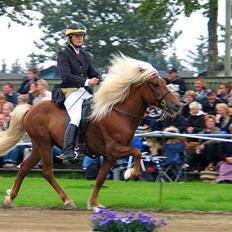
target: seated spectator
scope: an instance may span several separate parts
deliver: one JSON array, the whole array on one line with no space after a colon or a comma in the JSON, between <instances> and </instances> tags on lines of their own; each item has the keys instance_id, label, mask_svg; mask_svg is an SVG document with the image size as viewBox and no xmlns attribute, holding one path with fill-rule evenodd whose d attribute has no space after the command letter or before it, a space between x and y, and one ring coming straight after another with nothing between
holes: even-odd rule
<instances>
[{"instance_id":1,"label":"seated spectator","mask_svg":"<svg viewBox=\"0 0 232 232\"><path fill-rule=\"evenodd\" d=\"M82 167L86 172L86 178L90 180L96 179L99 170L101 165L101 161L99 156L93 157L85 156L82 163Z\"/></svg>"},{"instance_id":2,"label":"seated spectator","mask_svg":"<svg viewBox=\"0 0 232 232\"><path fill-rule=\"evenodd\" d=\"M6 83L3 85L3 89L2 90L5 96L7 101L12 103L15 107L17 104L17 99L18 95L15 91L14 93L13 85L10 83Z\"/></svg>"},{"instance_id":3,"label":"seated spectator","mask_svg":"<svg viewBox=\"0 0 232 232\"><path fill-rule=\"evenodd\" d=\"M51 93L52 92L48 91L48 84L46 80L42 80L42 79L37 81L37 91L38 91L36 96L35 97L32 102L33 105L37 104L42 101L45 100L51 100Z\"/></svg>"},{"instance_id":4,"label":"seated spectator","mask_svg":"<svg viewBox=\"0 0 232 232\"><path fill-rule=\"evenodd\" d=\"M217 128L218 126L221 130L222 131L226 133L229 133L229 126L232 122L232 116L229 115L229 108L227 104L223 103L220 103L216 105L217 114L216 115L216 122Z\"/></svg>"},{"instance_id":5,"label":"seated spectator","mask_svg":"<svg viewBox=\"0 0 232 232\"><path fill-rule=\"evenodd\" d=\"M33 105L33 101L38 94L37 83L38 82L34 82L30 83L30 88L27 95L28 97L28 104L29 104Z\"/></svg>"},{"instance_id":6,"label":"seated spectator","mask_svg":"<svg viewBox=\"0 0 232 232\"><path fill-rule=\"evenodd\" d=\"M190 134L194 133L198 133L203 130L204 126L204 113L201 109L202 107L200 103L196 102L191 102L189 106L190 111L190 115L187 119L186 124L186 132Z\"/></svg>"},{"instance_id":7,"label":"seated spectator","mask_svg":"<svg viewBox=\"0 0 232 232\"><path fill-rule=\"evenodd\" d=\"M3 131L7 130L6 129L5 124L5 117L3 113L0 113L0 132Z\"/></svg>"},{"instance_id":8,"label":"seated spectator","mask_svg":"<svg viewBox=\"0 0 232 232\"><path fill-rule=\"evenodd\" d=\"M215 181L217 183L232 183L232 143L230 142L221 142L219 145L218 154L220 161L217 165L218 175L218 176ZM232 124L230 124L229 129L231 135L232 133Z\"/></svg>"},{"instance_id":9,"label":"seated spectator","mask_svg":"<svg viewBox=\"0 0 232 232\"><path fill-rule=\"evenodd\" d=\"M196 97L196 93L195 92L191 90L187 90L184 96L183 102L184 102L182 107L181 114L184 116L182 117L188 118L190 116L190 112L189 105L193 102L194 102Z\"/></svg>"},{"instance_id":10,"label":"seated spectator","mask_svg":"<svg viewBox=\"0 0 232 232\"><path fill-rule=\"evenodd\" d=\"M179 93L181 97L185 94L186 89L186 85L185 81L179 78L178 78L177 74L178 72L176 68L172 68L168 70L168 76L166 80L167 86L171 85L174 87L171 87L177 91L174 91Z\"/></svg>"},{"instance_id":11,"label":"seated spectator","mask_svg":"<svg viewBox=\"0 0 232 232\"><path fill-rule=\"evenodd\" d=\"M218 156L218 146L219 142L214 140L206 140L200 139L196 148L194 151L187 152L185 160L185 163L183 164L183 168L190 168L188 167L194 168L198 165L200 169L213 170L215 170L215 167L218 161L219 161ZM206 115L204 120L205 124L205 128L201 131L198 133L203 134L221 134L220 129L215 126L216 124L216 119L214 115Z\"/></svg>"},{"instance_id":12,"label":"seated spectator","mask_svg":"<svg viewBox=\"0 0 232 232\"><path fill-rule=\"evenodd\" d=\"M161 126L161 130L163 130L168 127L172 126L178 128L179 132L183 133L184 132L186 131L187 121L182 114L177 114L174 116L169 116L162 121L160 122Z\"/></svg>"},{"instance_id":13,"label":"seated spectator","mask_svg":"<svg viewBox=\"0 0 232 232\"><path fill-rule=\"evenodd\" d=\"M6 98L3 92L1 90L0 93L0 113L2 113L2 111L4 103L6 103L6 101L7 103Z\"/></svg>"},{"instance_id":14,"label":"seated spectator","mask_svg":"<svg viewBox=\"0 0 232 232\"><path fill-rule=\"evenodd\" d=\"M5 128L8 128L9 127L10 119L10 114L13 110L14 109L14 105L12 103L8 102L4 103L2 111L3 115L4 113L5 123L4 121L5 125Z\"/></svg>"},{"instance_id":15,"label":"seated spectator","mask_svg":"<svg viewBox=\"0 0 232 232\"><path fill-rule=\"evenodd\" d=\"M219 86L218 93L218 99L222 102L227 104L228 102L228 100L230 96L232 87L230 83L226 82L223 82L225 83L221 83Z\"/></svg>"},{"instance_id":16,"label":"seated spectator","mask_svg":"<svg viewBox=\"0 0 232 232\"><path fill-rule=\"evenodd\" d=\"M204 114L215 115L217 114L216 106L218 103L222 103L221 101L217 99L217 95L215 91L211 90L207 93L207 98L205 102L203 103L202 108L202 110L206 113Z\"/></svg>"},{"instance_id":17,"label":"seated spectator","mask_svg":"<svg viewBox=\"0 0 232 232\"><path fill-rule=\"evenodd\" d=\"M38 75L39 73L37 68L32 68L28 69L28 70L26 74L26 78L22 83L19 89L18 88L18 93L21 94L28 94L28 93L30 89L30 84L37 81L38 79Z\"/></svg>"},{"instance_id":18,"label":"seated spectator","mask_svg":"<svg viewBox=\"0 0 232 232\"><path fill-rule=\"evenodd\" d=\"M19 95L17 99L17 105L26 104L27 104L29 99L28 100L28 95L26 94L22 94L24 95Z\"/></svg>"},{"instance_id":19,"label":"seated spectator","mask_svg":"<svg viewBox=\"0 0 232 232\"><path fill-rule=\"evenodd\" d=\"M207 98L207 94L209 90L207 88L207 82L206 84L205 80L201 79L196 79L194 82L194 91L196 94L195 100L200 103L203 104L204 102Z\"/></svg>"}]
</instances>

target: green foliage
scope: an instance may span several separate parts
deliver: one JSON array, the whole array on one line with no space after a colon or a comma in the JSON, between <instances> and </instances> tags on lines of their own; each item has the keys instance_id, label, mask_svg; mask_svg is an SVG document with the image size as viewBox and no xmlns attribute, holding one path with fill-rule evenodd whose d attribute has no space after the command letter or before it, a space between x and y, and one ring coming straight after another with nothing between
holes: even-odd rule
<instances>
[{"instance_id":1,"label":"green foliage","mask_svg":"<svg viewBox=\"0 0 232 232\"><path fill-rule=\"evenodd\" d=\"M127 208L136 209L155 209L164 210L173 209L182 211L187 210L214 211L227 211L232 212L232 207L230 203L232 200L231 190L231 185L225 184L213 184L196 182L176 183L164 183L163 190L163 199L161 204L159 204L159 199L160 183L154 182L139 182L132 181L128 182L120 181L111 181L107 180L104 185L99 195L99 199L102 204L115 209ZM14 204L17 207L59 208L63 208L63 203L54 190L42 177L32 177L28 176L24 181L17 198L15 199ZM62 187L80 208L86 208L86 203L92 191L95 182L82 179L71 179L57 178L58 182ZM0 181L0 199L3 199L5 195L5 191L11 187L16 177L4 177L1 174Z\"/></svg>"},{"instance_id":2,"label":"green foliage","mask_svg":"<svg viewBox=\"0 0 232 232\"><path fill-rule=\"evenodd\" d=\"M34 53L31 53L31 54L27 56L30 58L30 62L28 64L27 62L27 66L26 64L27 68L35 67L38 68L39 64L39 63L38 59Z\"/></svg>"},{"instance_id":3,"label":"green foliage","mask_svg":"<svg viewBox=\"0 0 232 232\"><path fill-rule=\"evenodd\" d=\"M86 49L93 54L95 65L102 67L106 66L111 55L120 51L128 55L138 59L144 58L144 54L156 54L161 52L169 46L174 40L174 36L179 36L170 34L170 30L175 21L171 16L170 11L167 12L164 8L155 16L153 21L150 20L150 15L143 15L139 7L140 0L114 0L110 1L96 0L89 1L83 0L78 1L72 0L63 5L64 1L44 3L41 7L40 11L44 16L40 25L45 34L41 42L36 45L44 49L51 54L51 59L56 59L57 53L65 43L64 30L69 25L72 20L80 22L87 27L87 34L85 43Z\"/></svg>"},{"instance_id":4,"label":"green foliage","mask_svg":"<svg viewBox=\"0 0 232 232\"><path fill-rule=\"evenodd\" d=\"M41 4L37 1L33 0L2 0L4 1L0 1L0 16L5 16L10 18L11 20L21 24L31 23L32 18L33 19L30 15L31 14L31 10L36 10L39 4Z\"/></svg>"},{"instance_id":5,"label":"green foliage","mask_svg":"<svg viewBox=\"0 0 232 232\"><path fill-rule=\"evenodd\" d=\"M208 58L208 51L207 38L202 35L200 35L199 39L198 37L199 43L196 47L196 53L193 52L189 50L189 54L188 56L191 60L189 63L194 67L195 67L198 72L202 72L207 70Z\"/></svg>"},{"instance_id":6,"label":"green foliage","mask_svg":"<svg viewBox=\"0 0 232 232\"><path fill-rule=\"evenodd\" d=\"M11 69L11 73L17 73L15 74L19 73L22 73L23 71L20 64L18 59L16 59L14 63L12 65Z\"/></svg>"},{"instance_id":7,"label":"green foliage","mask_svg":"<svg viewBox=\"0 0 232 232\"><path fill-rule=\"evenodd\" d=\"M5 62L5 58L4 60L3 58L2 63L1 73L6 73L7 71L7 66Z\"/></svg>"},{"instance_id":8,"label":"green foliage","mask_svg":"<svg viewBox=\"0 0 232 232\"><path fill-rule=\"evenodd\" d=\"M173 52L171 57L170 55L168 62L169 64L170 65L175 68L179 71L182 71L186 69L181 63L181 61L177 56L176 52Z\"/></svg>"}]
</instances>

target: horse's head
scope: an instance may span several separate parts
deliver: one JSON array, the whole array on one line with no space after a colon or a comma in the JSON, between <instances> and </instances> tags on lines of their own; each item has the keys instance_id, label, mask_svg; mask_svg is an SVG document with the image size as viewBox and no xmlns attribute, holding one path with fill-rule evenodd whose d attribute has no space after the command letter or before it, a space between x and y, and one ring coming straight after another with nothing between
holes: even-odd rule
<instances>
[{"instance_id":1,"label":"horse's head","mask_svg":"<svg viewBox=\"0 0 232 232\"><path fill-rule=\"evenodd\" d=\"M180 103L176 97L177 96L173 95L171 91L167 88L166 83L157 73L154 73L147 79L145 83L147 87L145 91L144 98L147 104L154 105L163 110L165 114L163 115L168 114L172 115L178 112L180 108Z\"/></svg>"}]
</instances>

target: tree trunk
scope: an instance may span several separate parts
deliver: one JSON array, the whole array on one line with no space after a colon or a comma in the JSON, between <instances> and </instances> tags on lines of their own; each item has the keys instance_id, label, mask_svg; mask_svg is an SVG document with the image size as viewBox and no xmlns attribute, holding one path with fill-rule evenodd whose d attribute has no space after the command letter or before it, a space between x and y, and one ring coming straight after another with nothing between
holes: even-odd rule
<instances>
[{"instance_id":1,"label":"tree trunk","mask_svg":"<svg viewBox=\"0 0 232 232\"><path fill-rule=\"evenodd\" d=\"M209 57L208 62L207 75L210 76L215 76L218 69L218 63L217 65L218 57L218 49L217 43L218 41L217 30L218 6L218 0L209 0L209 10L208 14L209 18L208 25L208 51Z\"/></svg>"}]
</instances>

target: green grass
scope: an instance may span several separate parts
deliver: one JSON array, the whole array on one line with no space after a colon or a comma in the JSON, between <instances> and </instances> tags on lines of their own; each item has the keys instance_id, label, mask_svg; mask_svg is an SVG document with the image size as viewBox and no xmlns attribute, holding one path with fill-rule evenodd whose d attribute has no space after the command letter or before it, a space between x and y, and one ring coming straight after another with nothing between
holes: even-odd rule
<instances>
[{"instance_id":1,"label":"green grass","mask_svg":"<svg viewBox=\"0 0 232 232\"><path fill-rule=\"evenodd\" d=\"M163 188L163 196L162 203L159 205L159 199L160 183L132 181L128 182L120 181L113 181L107 180L100 194L99 199L101 203L108 207L116 209L122 208L143 209L174 210L182 211L185 210L210 211L228 211L232 212L232 185L226 184L213 184L196 182L176 183L164 183ZM34 176L33 175L26 178L17 197L14 202L15 207L57 208L63 208L63 203L56 193L42 177ZM90 181L83 179L56 178L58 182L74 201L79 208L86 208L86 203L93 189L94 181ZM11 187L16 177L8 176L2 176L0 179L0 199L4 198L6 190Z\"/></svg>"}]
</instances>

